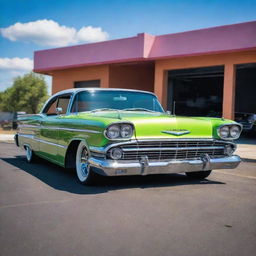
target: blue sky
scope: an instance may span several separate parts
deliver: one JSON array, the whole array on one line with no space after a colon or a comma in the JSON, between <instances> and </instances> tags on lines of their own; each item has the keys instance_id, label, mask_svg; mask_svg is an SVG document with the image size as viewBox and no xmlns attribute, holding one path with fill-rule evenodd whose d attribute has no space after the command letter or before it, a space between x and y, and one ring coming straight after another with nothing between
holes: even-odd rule
<instances>
[{"instance_id":1,"label":"blue sky","mask_svg":"<svg viewBox=\"0 0 256 256\"><path fill-rule=\"evenodd\" d=\"M12 80L15 76L24 74L30 70L33 65L33 52L37 50L69 45L85 43L133 36L139 33L144 32L156 35L179 32L209 27L243 22L256 20L256 0L252 1L248 0L239 1L235 0L210 0L206 1L198 0L188 0L184 1L172 0L150 0L146 1L134 0L95 0L91 1L83 0L62 0L58 1L48 0L0 0L0 92L12 84ZM51 80L46 78L50 88Z\"/></svg>"}]
</instances>

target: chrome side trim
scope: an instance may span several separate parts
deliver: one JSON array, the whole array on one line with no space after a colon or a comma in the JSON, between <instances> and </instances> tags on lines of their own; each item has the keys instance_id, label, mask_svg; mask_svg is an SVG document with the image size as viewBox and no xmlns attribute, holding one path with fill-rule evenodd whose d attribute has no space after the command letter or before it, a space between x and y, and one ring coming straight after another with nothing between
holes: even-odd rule
<instances>
[{"instance_id":1,"label":"chrome side trim","mask_svg":"<svg viewBox=\"0 0 256 256\"><path fill-rule=\"evenodd\" d=\"M81 132L93 133L98 134L102 132L87 129L83 129L69 128L65 128L53 126L42 126L39 128L43 129L58 130L68 131Z\"/></svg>"},{"instance_id":2,"label":"chrome side trim","mask_svg":"<svg viewBox=\"0 0 256 256\"><path fill-rule=\"evenodd\" d=\"M65 146L51 142L44 140L36 138L35 140L39 142L51 145L63 148L67 148L67 146Z\"/></svg>"},{"instance_id":3,"label":"chrome side trim","mask_svg":"<svg viewBox=\"0 0 256 256\"><path fill-rule=\"evenodd\" d=\"M26 134L18 133L18 137L19 136L26 138L32 139L38 142L39 142L55 146L63 148L67 148L67 146L62 145L51 142L37 138L33 135L31 134Z\"/></svg>"},{"instance_id":4,"label":"chrome side trim","mask_svg":"<svg viewBox=\"0 0 256 256\"><path fill-rule=\"evenodd\" d=\"M102 133L100 131L96 131L87 129L82 129L68 128L59 128L57 127L56 129L69 131L84 132L93 133L98 134Z\"/></svg>"},{"instance_id":5,"label":"chrome side trim","mask_svg":"<svg viewBox=\"0 0 256 256\"><path fill-rule=\"evenodd\" d=\"M85 132L98 134L101 133L101 132L88 129L83 129L69 128L65 128L53 126L49 126L35 125L30 125L22 124L24 125L19 125L19 128L39 128L43 129L58 130L72 131L77 132Z\"/></svg>"},{"instance_id":6,"label":"chrome side trim","mask_svg":"<svg viewBox=\"0 0 256 256\"><path fill-rule=\"evenodd\" d=\"M17 126L19 127L17 128L40 128L40 125L29 125L25 124L21 124Z\"/></svg>"},{"instance_id":7,"label":"chrome side trim","mask_svg":"<svg viewBox=\"0 0 256 256\"><path fill-rule=\"evenodd\" d=\"M18 135L19 136L27 138L34 139L35 135L34 137L34 134L29 134L17 133Z\"/></svg>"}]
</instances>

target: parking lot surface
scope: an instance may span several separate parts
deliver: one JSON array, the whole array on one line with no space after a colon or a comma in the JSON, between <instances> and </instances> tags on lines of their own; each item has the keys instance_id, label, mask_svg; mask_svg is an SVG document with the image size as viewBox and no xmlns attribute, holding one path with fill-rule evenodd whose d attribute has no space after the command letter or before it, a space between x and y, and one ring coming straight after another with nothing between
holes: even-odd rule
<instances>
[{"instance_id":1,"label":"parking lot surface","mask_svg":"<svg viewBox=\"0 0 256 256\"><path fill-rule=\"evenodd\" d=\"M122 255L166 255L183 256L254 255L256 250L256 160L249 157L235 170L222 170L214 171L210 177L203 181L191 181L181 174L168 175L104 178L96 187L89 187L83 186L78 183L74 172L59 167L42 160L36 164L27 164L23 152L12 143L0 142L0 255L6 256L13 255L59 255L66 256Z\"/></svg>"}]
</instances>

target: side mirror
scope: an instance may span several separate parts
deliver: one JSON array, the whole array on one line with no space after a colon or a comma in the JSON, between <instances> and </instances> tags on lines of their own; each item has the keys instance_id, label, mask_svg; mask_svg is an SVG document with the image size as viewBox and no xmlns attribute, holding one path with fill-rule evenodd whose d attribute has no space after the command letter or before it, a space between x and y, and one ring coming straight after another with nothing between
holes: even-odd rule
<instances>
[{"instance_id":1,"label":"side mirror","mask_svg":"<svg viewBox=\"0 0 256 256\"><path fill-rule=\"evenodd\" d=\"M61 107L57 107L55 111L57 115L58 115L62 114L63 110Z\"/></svg>"}]
</instances>

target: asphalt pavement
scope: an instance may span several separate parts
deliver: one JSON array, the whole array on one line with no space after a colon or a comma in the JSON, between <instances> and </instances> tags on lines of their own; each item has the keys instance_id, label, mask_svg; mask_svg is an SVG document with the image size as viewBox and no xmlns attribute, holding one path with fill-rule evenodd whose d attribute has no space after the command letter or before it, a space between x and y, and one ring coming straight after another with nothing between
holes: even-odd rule
<instances>
[{"instance_id":1,"label":"asphalt pavement","mask_svg":"<svg viewBox=\"0 0 256 256\"><path fill-rule=\"evenodd\" d=\"M166 175L105 178L95 187L88 187L78 184L74 171L64 169L42 160L35 164L27 164L23 152L12 143L0 142L0 256L19 255L49 256L53 255L70 256L120 256L152 256L182 256L220 256L233 255L244 256L255 255L256 247L256 160L249 155L241 165L235 170L220 170L216 171L204 181L191 181L181 174Z\"/></svg>"}]
</instances>

